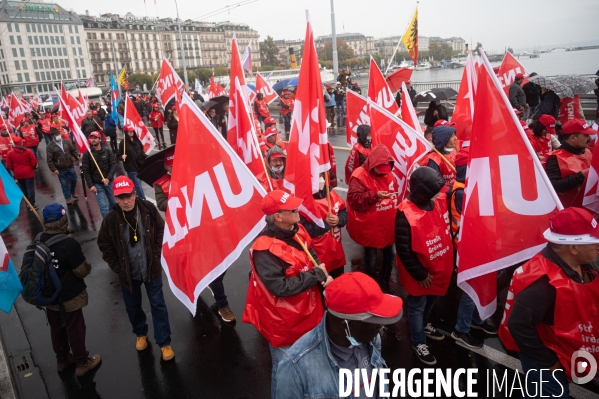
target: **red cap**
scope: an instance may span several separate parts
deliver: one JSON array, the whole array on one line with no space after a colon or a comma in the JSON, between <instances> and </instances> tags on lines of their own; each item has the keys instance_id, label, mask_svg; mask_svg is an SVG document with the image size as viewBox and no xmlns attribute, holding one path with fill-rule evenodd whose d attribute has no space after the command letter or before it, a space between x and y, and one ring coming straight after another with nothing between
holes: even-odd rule
<instances>
[{"instance_id":1,"label":"red cap","mask_svg":"<svg viewBox=\"0 0 599 399\"><path fill-rule=\"evenodd\" d=\"M285 89L281 92L284 94L289 94L289 91L286 89Z\"/></svg>"},{"instance_id":2,"label":"red cap","mask_svg":"<svg viewBox=\"0 0 599 399\"><path fill-rule=\"evenodd\" d=\"M134 127L129 124L126 124L123 128L124 131L134 131Z\"/></svg>"},{"instance_id":3,"label":"red cap","mask_svg":"<svg viewBox=\"0 0 599 399\"><path fill-rule=\"evenodd\" d=\"M517 73L519 74L516 74L515 79L517 80L525 78L523 77L525 76L521 73Z\"/></svg>"},{"instance_id":4,"label":"red cap","mask_svg":"<svg viewBox=\"0 0 599 399\"><path fill-rule=\"evenodd\" d=\"M90 137L94 136L95 137L101 138L101 133L98 131L94 131L90 133L89 136Z\"/></svg>"},{"instance_id":5,"label":"red cap","mask_svg":"<svg viewBox=\"0 0 599 399\"><path fill-rule=\"evenodd\" d=\"M571 207L560 211L550 219L550 228L544 232L544 237L550 242L558 244L599 244L599 226L597 222L587 210L581 208Z\"/></svg>"},{"instance_id":6,"label":"red cap","mask_svg":"<svg viewBox=\"0 0 599 399\"><path fill-rule=\"evenodd\" d=\"M375 280L364 273L358 272L352 273L345 273L331 282L325 290L325 301L327 309L331 314L342 319L359 321L376 324L391 324L396 322L401 318L403 302L401 298L393 295L384 294Z\"/></svg>"},{"instance_id":7,"label":"red cap","mask_svg":"<svg viewBox=\"0 0 599 399\"><path fill-rule=\"evenodd\" d=\"M548 114L544 114L538 119L540 123L544 125L548 133L552 134L556 133L555 129L556 121L554 117Z\"/></svg>"},{"instance_id":8,"label":"red cap","mask_svg":"<svg viewBox=\"0 0 599 399\"><path fill-rule=\"evenodd\" d=\"M280 133L279 129L278 131L274 126L269 126L265 131L263 137L264 138Z\"/></svg>"},{"instance_id":9,"label":"red cap","mask_svg":"<svg viewBox=\"0 0 599 399\"><path fill-rule=\"evenodd\" d=\"M520 123L524 130L529 130L529 126L527 125L526 121L522 120L519 120Z\"/></svg>"},{"instance_id":10,"label":"red cap","mask_svg":"<svg viewBox=\"0 0 599 399\"><path fill-rule=\"evenodd\" d=\"M410 84L413 82L409 79L405 81L405 84Z\"/></svg>"},{"instance_id":11,"label":"red cap","mask_svg":"<svg viewBox=\"0 0 599 399\"><path fill-rule=\"evenodd\" d=\"M268 118L265 118L264 123L265 125L269 125L276 124L277 123L275 119L271 117L267 117Z\"/></svg>"},{"instance_id":12,"label":"red cap","mask_svg":"<svg viewBox=\"0 0 599 399\"><path fill-rule=\"evenodd\" d=\"M582 133L588 135L595 135L597 132L590 128L585 121L578 119L572 119L565 123L562 127L562 134L567 134Z\"/></svg>"},{"instance_id":13,"label":"red cap","mask_svg":"<svg viewBox=\"0 0 599 399\"><path fill-rule=\"evenodd\" d=\"M131 179L126 176L122 175L115 178L113 184L113 188L114 196L118 196L124 194L131 194L135 188L133 183Z\"/></svg>"},{"instance_id":14,"label":"red cap","mask_svg":"<svg viewBox=\"0 0 599 399\"><path fill-rule=\"evenodd\" d=\"M441 120L436 121L434 125L434 127L443 126L454 126L455 124L456 123L452 122L451 123L443 119L439 119Z\"/></svg>"},{"instance_id":15,"label":"red cap","mask_svg":"<svg viewBox=\"0 0 599 399\"><path fill-rule=\"evenodd\" d=\"M295 210L302 204L303 200L296 197L288 193L281 190L273 190L264 197L262 201L262 211L267 215L271 215L281 210Z\"/></svg>"},{"instance_id":16,"label":"red cap","mask_svg":"<svg viewBox=\"0 0 599 399\"><path fill-rule=\"evenodd\" d=\"M357 87L358 83L357 81L352 83L354 84L352 85L356 85Z\"/></svg>"},{"instance_id":17,"label":"red cap","mask_svg":"<svg viewBox=\"0 0 599 399\"><path fill-rule=\"evenodd\" d=\"M326 88L329 89L327 88L332 88L331 84L329 83L325 85Z\"/></svg>"},{"instance_id":18,"label":"red cap","mask_svg":"<svg viewBox=\"0 0 599 399\"><path fill-rule=\"evenodd\" d=\"M456 167L463 166L467 165L469 154L470 147L464 147L456 154L455 161L455 165Z\"/></svg>"},{"instance_id":19,"label":"red cap","mask_svg":"<svg viewBox=\"0 0 599 399\"><path fill-rule=\"evenodd\" d=\"M386 164L377 165L376 168L376 172L382 174L386 174L390 173L392 169L392 165L389 163L384 163Z\"/></svg>"},{"instance_id":20,"label":"red cap","mask_svg":"<svg viewBox=\"0 0 599 399\"><path fill-rule=\"evenodd\" d=\"M23 139L22 138L17 136L18 137L13 137L13 141L15 146L19 146L22 145L23 141Z\"/></svg>"},{"instance_id":21,"label":"red cap","mask_svg":"<svg viewBox=\"0 0 599 399\"><path fill-rule=\"evenodd\" d=\"M164 155L164 162L165 166L173 166L174 164L174 152L170 152Z\"/></svg>"},{"instance_id":22,"label":"red cap","mask_svg":"<svg viewBox=\"0 0 599 399\"><path fill-rule=\"evenodd\" d=\"M97 115L97 111L93 110L92 113L93 115Z\"/></svg>"},{"instance_id":23,"label":"red cap","mask_svg":"<svg viewBox=\"0 0 599 399\"><path fill-rule=\"evenodd\" d=\"M515 108L513 108L514 113L517 115L521 115L523 112Z\"/></svg>"}]
</instances>

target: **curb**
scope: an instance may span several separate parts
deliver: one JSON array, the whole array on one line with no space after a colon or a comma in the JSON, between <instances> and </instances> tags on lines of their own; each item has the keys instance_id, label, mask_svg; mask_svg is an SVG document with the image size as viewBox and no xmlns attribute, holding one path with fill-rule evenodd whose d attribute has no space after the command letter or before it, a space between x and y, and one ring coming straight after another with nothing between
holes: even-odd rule
<instances>
[{"instance_id":1,"label":"curb","mask_svg":"<svg viewBox=\"0 0 599 399\"><path fill-rule=\"evenodd\" d=\"M0 397L7 399L15 399L19 398L18 391L15 380L12 368L8 361L8 357L5 348L4 341L0 330Z\"/></svg>"}]
</instances>

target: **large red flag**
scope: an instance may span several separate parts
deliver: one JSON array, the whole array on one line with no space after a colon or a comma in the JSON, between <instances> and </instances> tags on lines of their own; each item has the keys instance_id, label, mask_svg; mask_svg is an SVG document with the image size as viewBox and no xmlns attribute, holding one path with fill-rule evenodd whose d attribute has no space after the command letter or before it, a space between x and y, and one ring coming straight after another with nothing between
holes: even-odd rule
<instances>
[{"instance_id":1,"label":"large red flag","mask_svg":"<svg viewBox=\"0 0 599 399\"><path fill-rule=\"evenodd\" d=\"M352 147L357 141L357 130L358 126L363 124L370 125L370 117L368 107L368 100L355 92L348 89L346 97L346 136L347 146Z\"/></svg>"},{"instance_id":2,"label":"large red flag","mask_svg":"<svg viewBox=\"0 0 599 399\"><path fill-rule=\"evenodd\" d=\"M164 58L161 65L160 74L156 88L156 93L164 108L170 100L177 94L177 90L181 90L184 84L168 60Z\"/></svg>"},{"instance_id":3,"label":"large red flag","mask_svg":"<svg viewBox=\"0 0 599 399\"><path fill-rule=\"evenodd\" d=\"M588 175L586 183L585 192L583 199L583 206L595 213L599 215L599 150L595 150L593 154L590 167L588 171Z\"/></svg>"},{"instance_id":4,"label":"large red flag","mask_svg":"<svg viewBox=\"0 0 599 399\"><path fill-rule=\"evenodd\" d=\"M401 113L401 117L403 121L413 128L416 132L422 132L422 128L420 125L418 118L407 89L404 82L402 82L402 92Z\"/></svg>"},{"instance_id":5,"label":"large red flag","mask_svg":"<svg viewBox=\"0 0 599 399\"><path fill-rule=\"evenodd\" d=\"M558 209L563 208L538 159L484 53L481 50L482 67L479 71L470 152L469 173L466 185L458 249L458 284L476 303L481 318L486 319L494 313L496 308L496 271L529 259L541 250L546 243L542 233L549 227L549 217Z\"/></svg>"},{"instance_id":6,"label":"large red flag","mask_svg":"<svg viewBox=\"0 0 599 399\"><path fill-rule=\"evenodd\" d=\"M74 140L80 153L83 154L89 150L88 142L81 130L80 125L76 120L62 95L59 95L59 105L62 110L62 114L61 118L65 121L71 130Z\"/></svg>"},{"instance_id":7,"label":"large red flag","mask_svg":"<svg viewBox=\"0 0 599 399\"><path fill-rule=\"evenodd\" d=\"M514 82L516 74L521 73L525 76L529 76L529 73L521 63L508 51L505 55L501 65L498 70L497 77L505 93L509 95L509 89L510 85Z\"/></svg>"},{"instance_id":8,"label":"large red flag","mask_svg":"<svg viewBox=\"0 0 599 399\"><path fill-rule=\"evenodd\" d=\"M392 73L387 75L385 78L385 80L392 92L397 92L402 88L402 84L407 81L410 80L413 70L408 68L402 68L399 68Z\"/></svg>"},{"instance_id":9,"label":"large red flag","mask_svg":"<svg viewBox=\"0 0 599 399\"><path fill-rule=\"evenodd\" d=\"M278 95L259 73L257 73L256 78L256 93L262 93L267 104L271 103L278 98Z\"/></svg>"},{"instance_id":10,"label":"large red flag","mask_svg":"<svg viewBox=\"0 0 599 399\"><path fill-rule=\"evenodd\" d=\"M397 115L399 108L391 91L385 80L383 75L373 58L371 56L370 63L369 81L367 93L370 100L382 107L394 115Z\"/></svg>"},{"instance_id":11,"label":"large red flag","mask_svg":"<svg viewBox=\"0 0 599 399\"><path fill-rule=\"evenodd\" d=\"M67 92L63 88L62 93L63 100L65 100L65 103L77 124L81 127L82 120L86 118L86 113L88 109L87 104L79 102L74 96ZM100 130L99 126L97 130Z\"/></svg>"},{"instance_id":12,"label":"large red flag","mask_svg":"<svg viewBox=\"0 0 599 399\"><path fill-rule=\"evenodd\" d=\"M183 94L179 111L178 141L186 144L176 146L162 250L162 265L169 279L171 288L176 297L195 315L197 298L205 287L221 274L237 259L244 249L265 226L264 215L261 209L262 198L266 193L256 179L202 112L196 106L187 94Z\"/></svg>"},{"instance_id":13,"label":"large red flag","mask_svg":"<svg viewBox=\"0 0 599 399\"><path fill-rule=\"evenodd\" d=\"M407 181L414 165L432 149L431 145L424 137L422 133L415 130L405 122L371 101L369 105L372 136L372 147L381 144L385 145L390 152L394 160L394 166L392 171L397 187L397 197L399 203L407 196Z\"/></svg>"},{"instance_id":14,"label":"large red flag","mask_svg":"<svg viewBox=\"0 0 599 399\"><path fill-rule=\"evenodd\" d=\"M8 120L9 125L16 130L20 125L20 123L24 116L25 110L23 106L17 96L13 93L10 97Z\"/></svg>"},{"instance_id":15,"label":"large red flag","mask_svg":"<svg viewBox=\"0 0 599 399\"><path fill-rule=\"evenodd\" d=\"M216 84L214 80L214 75L212 75L208 94L208 100L212 98L227 94L225 89L219 84Z\"/></svg>"},{"instance_id":16,"label":"large red flag","mask_svg":"<svg viewBox=\"0 0 599 399\"><path fill-rule=\"evenodd\" d=\"M149 154L153 150L155 146L155 142L154 138L144 123L143 120L137 111L130 97L126 96L125 108L124 117L124 124L133 127L143 146L144 152L145 154Z\"/></svg>"},{"instance_id":17,"label":"large red flag","mask_svg":"<svg viewBox=\"0 0 599 399\"><path fill-rule=\"evenodd\" d=\"M471 52L469 53L463 73L457 98L454 110L451 118L451 122L455 123L456 133L457 138L463 142L463 146L469 146L471 136L474 110L476 87L477 78L476 77L476 70Z\"/></svg>"},{"instance_id":18,"label":"large red flag","mask_svg":"<svg viewBox=\"0 0 599 399\"><path fill-rule=\"evenodd\" d=\"M231 59L230 74L229 97L228 128L227 140L233 148L237 148L239 138L244 137L248 131L241 131L237 120L238 114L241 110L242 105L237 102L242 101L245 103L245 107L249 110L249 106L248 95L251 90L247 87L241 62L238 50L237 42L235 34L231 41ZM241 95L237 95L237 90L240 90ZM251 122L253 125L253 118L251 118ZM235 81L239 81L237 86ZM250 145L247 142L246 146Z\"/></svg>"},{"instance_id":19,"label":"large red flag","mask_svg":"<svg viewBox=\"0 0 599 399\"><path fill-rule=\"evenodd\" d=\"M294 195L304 200L300 208L303 214L307 216L320 227L324 227L323 219L326 215L322 214L320 209L312 195L319 191L319 173L328 171L331 167L329 157L328 140L321 79L319 64L309 14L306 10L307 24L304 49L300 71L289 142L287 149L287 156L284 185Z\"/></svg>"},{"instance_id":20,"label":"large red flag","mask_svg":"<svg viewBox=\"0 0 599 399\"><path fill-rule=\"evenodd\" d=\"M78 97L77 99L80 103L88 105L87 104L86 99L82 93L81 92L80 88L78 88Z\"/></svg>"}]
</instances>

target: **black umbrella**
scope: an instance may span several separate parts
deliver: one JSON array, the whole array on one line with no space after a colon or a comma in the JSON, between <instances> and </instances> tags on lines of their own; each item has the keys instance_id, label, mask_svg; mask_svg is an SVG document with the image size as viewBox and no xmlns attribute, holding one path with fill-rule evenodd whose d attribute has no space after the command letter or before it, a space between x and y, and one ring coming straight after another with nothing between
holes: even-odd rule
<instances>
[{"instance_id":1,"label":"black umbrella","mask_svg":"<svg viewBox=\"0 0 599 399\"><path fill-rule=\"evenodd\" d=\"M135 95L139 94L143 94L143 91L142 91L138 89L135 90L131 92L131 94L135 94Z\"/></svg>"},{"instance_id":2,"label":"black umbrella","mask_svg":"<svg viewBox=\"0 0 599 399\"><path fill-rule=\"evenodd\" d=\"M229 103L229 96L225 95L221 95L221 96L214 97L210 99L210 102L215 102L216 104L210 107L215 109L217 114L219 115L223 115L224 111L223 107L226 103L227 106Z\"/></svg>"},{"instance_id":3,"label":"black umbrella","mask_svg":"<svg viewBox=\"0 0 599 399\"><path fill-rule=\"evenodd\" d=\"M144 165L142 169L138 174L137 177L149 185L153 187L154 182L165 174L166 174L166 170L164 167L164 158L167 153L174 151L176 145L171 145L171 146L154 154L150 156L144 161Z\"/></svg>"},{"instance_id":4,"label":"black umbrella","mask_svg":"<svg viewBox=\"0 0 599 399\"><path fill-rule=\"evenodd\" d=\"M457 92L453 89L449 87L442 88L435 88L418 93L415 97L413 101L416 102L428 102L433 101L448 100L452 97L457 96Z\"/></svg>"},{"instance_id":5,"label":"black umbrella","mask_svg":"<svg viewBox=\"0 0 599 399\"><path fill-rule=\"evenodd\" d=\"M205 112L211 108L217 105L218 105L218 103L214 101L210 100L211 101L207 101L201 104L200 109L203 112Z\"/></svg>"}]
</instances>

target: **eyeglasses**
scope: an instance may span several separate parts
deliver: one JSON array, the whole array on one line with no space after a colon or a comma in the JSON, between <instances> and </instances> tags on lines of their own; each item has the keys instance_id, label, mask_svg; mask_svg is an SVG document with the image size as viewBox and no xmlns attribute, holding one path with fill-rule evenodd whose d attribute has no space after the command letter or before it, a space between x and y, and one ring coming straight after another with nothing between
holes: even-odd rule
<instances>
[{"instance_id":1,"label":"eyeglasses","mask_svg":"<svg viewBox=\"0 0 599 399\"><path fill-rule=\"evenodd\" d=\"M296 209L292 210L281 210L276 213L280 213L285 212L290 212L296 214L294 213L299 213L299 209Z\"/></svg>"}]
</instances>

